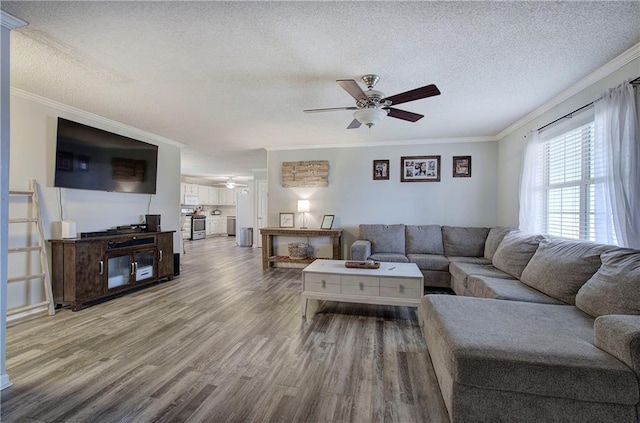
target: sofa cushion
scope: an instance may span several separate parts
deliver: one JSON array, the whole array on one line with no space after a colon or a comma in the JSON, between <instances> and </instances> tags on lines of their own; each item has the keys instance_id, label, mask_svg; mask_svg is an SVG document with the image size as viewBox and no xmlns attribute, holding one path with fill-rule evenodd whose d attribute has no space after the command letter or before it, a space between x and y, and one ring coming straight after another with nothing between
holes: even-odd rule
<instances>
[{"instance_id":1,"label":"sofa cushion","mask_svg":"<svg viewBox=\"0 0 640 423\"><path fill-rule=\"evenodd\" d=\"M427 254L444 255L442 235L442 231L440 225L407 225L405 229L406 231L406 254Z\"/></svg>"},{"instance_id":2,"label":"sofa cushion","mask_svg":"<svg viewBox=\"0 0 640 423\"><path fill-rule=\"evenodd\" d=\"M447 259L451 262L460 262L477 264L490 265L492 264L492 262L483 257L464 257L452 256L448 256Z\"/></svg>"},{"instance_id":3,"label":"sofa cushion","mask_svg":"<svg viewBox=\"0 0 640 423\"><path fill-rule=\"evenodd\" d=\"M420 270L429 270L444 271L448 271L449 265L449 260L442 255L428 254L407 254L408 261L417 265Z\"/></svg>"},{"instance_id":4,"label":"sofa cushion","mask_svg":"<svg viewBox=\"0 0 640 423\"><path fill-rule=\"evenodd\" d=\"M380 224L360 224L360 239L370 240L371 244L371 254L382 253L392 253L405 254L405 225L403 224L386 225Z\"/></svg>"},{"instance_id":5,"label":"sofa cushion","mask_svg":"<svg viewBox=\"0 0 640 423\"><path fill-rule=\"evenodd\" d=\"M378 254L373 254L368 258L375 261L388 262L393 262L408 263L409 261L406 255L402 254L394 253L376 253Z\"/></svg>"},{"instance_id":6,"label":"sofa cushion","mask_svg":"<svg viewBox=\"0 0 640 423\"><path fill-rule=\"evenodd\" d=\"M496 250L506 234L515 231L519 231L515 228L511 227L492 227L489 231L486 239L484 253L484 259L492 260Z\"/></svg>"},{"instance_id":7,"label":"sofa cushion","mask_svg":"<svg viewBox=\"0 0 640 423\"><path fill-rule=\"evenodd\" d=\"M600 254L613 247L587 242L556 239L546 239L541 241L538 248L523 271L520 279L523 283L565 303L575 304L575 297L578 291L587 280L593 276L601 265Z\"/></svg>"},{"instance_id":8,"label":"sofa cushion","mask_svg":"<svg viewBox=\"0 0 640 423\"><path fill-rule=\"evenodd\" d=\"M491 298L505 300L530 302L534 303L563 305L564 303L522 283L516 279L507 279L473 275L468 277L467 286L472 297Z\"/></svg>"},{"instance_id":9,"label":"sofa cushion","mask_svg":"<svg viewBox=\"0 0 640 423\"><path fill-rule=\"evenodd\" d=\"M462 282L463 286L467 288L467 278L471 275L476 275L500 278L512 279L513 277L491 265L459 262L452 262L449 266L449 271L452 276Z\"/></svg>"},{"instance_id":10,"label":"sofa cushion","mask_svg":"<svg viewBox=\"0 0 640 423\"><path fill-rule=\"evenodd\" d=\"M524 302L442 295L428 295L423 297L420 310L424 324L425 339L433 360L445 368L454 383L504 392L508 391L548 397L566 398L581 401L636 405L639 399L638 381L633 371L617 359L594 345L594 319L573 306L538 304Z\"/></svg>"},{"instance_id":11,"label":"sofa cushion","mask_svg":"<svg viewBox=\"0 0 640 423\"><path fill-rule=\"evenodd\" d=\"M492 262L495 267L505 272L518 279L521 277L522 272L537 249L540 242L544 237L540 235L531 235L518 232L512 232L505 235L493 256Z\"/></svg>"},{"instance_id":12,"label":"sofa cushion","mask_svg":"<svg viewBox=\"0 0 640 423\"><path fill-rule=\"evenodd\" d=\"M605 252L601 256L602 264L598 270L580 289L576 297L576 306L585 312L593 316L599 316L613 314L640 315L640 251L623 248Z\"/></svg>"},{"instance_id":13,"label":"sofa cushion","mask_svg":"<svg viewBox=\"0 0 640 423\"><path fill-rule=\"evenodd\" d=\"M444 251L445 256L459 256L482 257L484 253L485 242L490 228L476 227L462 227L442 226L442 232Z\"/></svg>"}]
</instances>

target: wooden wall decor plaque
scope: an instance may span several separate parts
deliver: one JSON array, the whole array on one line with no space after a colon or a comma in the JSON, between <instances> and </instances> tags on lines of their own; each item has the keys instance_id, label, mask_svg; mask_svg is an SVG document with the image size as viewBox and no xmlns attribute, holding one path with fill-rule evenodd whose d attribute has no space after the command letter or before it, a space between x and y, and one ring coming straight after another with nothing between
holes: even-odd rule
<instances>
[{"instance_id":1,"label":"wooden wall decor plaque","mask_svg":"<svg viewBox=\"0 0 640 423\"><path fill-rule=\"evenodd\" d=\"M317 161L308 161L286 162L282 162L282 187L286 188L305 187L317 188L318 187L328 187L329 162L326 160L321 160Z\"/></svg>"}]
</instances>

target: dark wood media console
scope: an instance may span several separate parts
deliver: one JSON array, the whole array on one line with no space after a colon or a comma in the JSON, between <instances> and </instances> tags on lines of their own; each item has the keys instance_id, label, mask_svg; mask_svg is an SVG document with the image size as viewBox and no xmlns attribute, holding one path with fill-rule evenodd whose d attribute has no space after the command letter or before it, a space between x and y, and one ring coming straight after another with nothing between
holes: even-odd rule
<instances>
[{"instance_id":1,"label":"dark wood media console","mask_svg":"<svg viewBox=\"0 0 640 423\"><path fill-rule=\"evenodd\" d=\"M57 305L70 305L73 311L77 311L90 303L113 296L165 279L172 280L174 276L173 239L175 230L164 232L142 232L76 239L50 240L52 251L52 285L54 301Z\"/></svg>"}]
</instances>

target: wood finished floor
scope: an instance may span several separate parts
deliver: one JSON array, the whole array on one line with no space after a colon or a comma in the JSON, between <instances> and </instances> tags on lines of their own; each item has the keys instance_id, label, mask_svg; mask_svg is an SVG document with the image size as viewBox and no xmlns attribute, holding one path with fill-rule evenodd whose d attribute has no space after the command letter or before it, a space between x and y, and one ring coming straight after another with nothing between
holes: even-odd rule
<instances>
[{"instance_id":1,"label":"wood finished floor","mask_svg":"<svg viewBox=\"0 0 640 423\"><path fill-rule=\"evenodd\" d=\"M187 243L181 273L176 279L76 312L64 309L54 315L12 325L7 330L7 371L14 385L2 391L1 422L399 422L448 422L414 308L326 302L306 321L301 316L301 273L299 269L261 270L260 249L237 247L234 238L213 238Z\"/></svg>"}]
</instances>

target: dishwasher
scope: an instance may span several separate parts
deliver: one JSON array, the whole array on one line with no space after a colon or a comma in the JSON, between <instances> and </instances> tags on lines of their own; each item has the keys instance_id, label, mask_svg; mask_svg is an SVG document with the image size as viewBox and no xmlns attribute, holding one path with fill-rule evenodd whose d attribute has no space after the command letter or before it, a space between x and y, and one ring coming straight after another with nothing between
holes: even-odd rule
<instances>
[{"instance_id":1,"label":"dishwasher","mask_svg":"<svg viewBox=\"0 0 640 423\"><path fill-rule=\"evenodd\" d=\"M228 236L235 236L236 234L236 217L234 216L227 216L227 232Z\"/></svg>"}]
</instances>

